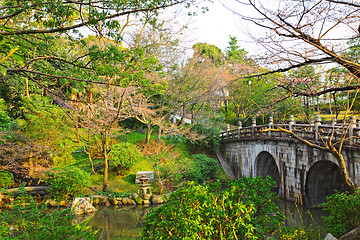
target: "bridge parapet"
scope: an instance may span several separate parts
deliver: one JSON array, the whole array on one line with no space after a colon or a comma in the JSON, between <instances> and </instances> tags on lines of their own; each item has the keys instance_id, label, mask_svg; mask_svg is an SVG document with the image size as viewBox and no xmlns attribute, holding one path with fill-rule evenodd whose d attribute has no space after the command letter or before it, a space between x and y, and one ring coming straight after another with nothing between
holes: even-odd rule
<instances>
[{"instance_id":1,"label":"bridge parapet","mask_svg":"<svg viewBox=\"0 0 360 240\"><path fill-rule=\"evenodd\" d=\"M289 123L277 124L273 124L271 117L268 125L256 125L256 121L253 121L252 127L242 127L241 121L239 123L239 127L235 129L230 129L229 126L226 132L220 132L221 142L232 142L246 140L270 140L295 141L296 139L286 132L279 130L284 129L291 131L299 137L312 143L316 143L322 145L330 138L332 138L332 143L336 146L341 140L345 140L343 144L345 147L360 148L360 116L356 121L354 116L350 116L349 120L339 125L334 119L331 125L328 124L324 125L321 124L320 116L316 115L315 121L311 121L310 124L295 124L293 116L290 116Z\"/></svg>"}]
</instances>

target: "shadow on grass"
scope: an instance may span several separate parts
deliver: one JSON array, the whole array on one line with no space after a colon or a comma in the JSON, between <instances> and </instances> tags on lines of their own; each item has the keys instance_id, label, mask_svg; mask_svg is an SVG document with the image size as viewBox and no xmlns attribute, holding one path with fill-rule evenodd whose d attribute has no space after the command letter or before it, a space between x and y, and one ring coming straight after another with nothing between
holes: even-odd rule
<instances>
[{"instance_id":1,"label":"shadow on grass","mask_svg":"<svg viewBox=\"0 0 360 240\"><path fill-rule=\"evenodd\" d=\"M123 179L126 183L127 182L131 184L134 184L135 182L136 174L130 174L130 175L123 177Z\"/></svg>"}]
</instances>

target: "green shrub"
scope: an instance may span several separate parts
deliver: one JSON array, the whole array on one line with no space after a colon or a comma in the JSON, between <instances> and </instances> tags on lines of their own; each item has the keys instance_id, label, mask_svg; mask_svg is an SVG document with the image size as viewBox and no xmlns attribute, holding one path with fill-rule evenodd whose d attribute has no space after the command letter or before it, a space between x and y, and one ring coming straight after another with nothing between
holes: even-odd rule
<instances>
[{"instance_id":1,"label":"green shrub","mask_svg":"<svg viewBox=\"0 0 360 240\"><path fill-rule=\"evenodd\" d=\"M284 227L284 226L274 233L274 239L279 240L314 240L316 239L321 240L325 238L321 236L325 234L321 230L318 226L313 226L305 227L301 226L295 227L297 226L291 227Z\"/></svg>"},{"instance_id":2,"label":"green shrub","mask_svg":"<svg viewBox=\"0 0 360 240\"><path fill-rule=\"evenodd\" d=\"M163 138L167 144L171 145L175 145L183 142L184 140L181 136L177 135L172 135L168 134L170 135L165 135Z\"/></svg>"},{"instance_id":3,"label":"green shrub","mask_svg":"<svg viewBox=\"0 0 360 240\"><path fill-rule=\"evenodd\" d=\"M14 123L12 119L8 115L6 111L8 108L4 99L0 98L0 130L9 130L13 127Z\"/></svg>"},{"instance_id":4,"label":"green shrub","mask_svg":"<svg viewBox=\"0 0 360 240\"><path fill-rule=\"evenodd\" d=\"M119 174L123 174L123 173L131 168L135 163L139 161L144 157L143 155L136 145L130 143L124 142L120 143L112 146L112 149L109 155L110 165L109 163L111 171L118 172Z\"/></svg>"},{"instance_id":5,"label":"green shrub","mask_svg":"<svg viewBox=\"0 0 360 240\"><path fill-rule=\"evenodd\" d=\"M0 110L0 130L8 130L12 128L13 124L13 122L11 118L4 112L1 112Z\"/></svg>"},{"instance_id":6,"label":"green shrub","mask_svg":"<svg viewBox=\"0 0 360 240\"><path fill-rule=\"evenodd\" d=\"M120 198L129 197L133 194L129 192L111 192L109 195L113 197L118 197Z\"/></svg>"},{"instance_id":7,"label":"green shrub","mask_svg":"<svg viewBox=\"0 0 360 240\"><path fill-rule=\"evenodd\" d=\"M326 202L321 205L323 209L329 213L329 217L324 217L324 221L326 222L327 226L327 231L334 235L335 237L339 237L353 229L354 229L360 226L360 193L358 190L356 193L352 194L345 192L340 193L338 192L328 197Z\"/></svg>"},{"instance_id":8,"label":"green shrub","mask_svg":"<svg viewBox=\"0 0 360 240\"><path fill-rule=\"evenodd\" d=\"M277 230L284 218L284 217L274 200L278 200L278 196L274 193L273 189L276 185L276 182L269 176L265 179L261 176L255 178L245 177L235 181L229 181L229 191L231 194L233 202L239 201L239 200L251 205L254 205L256 212L252 217L252 222L255 228L255 232L256 236L264 236Z\"/></svg>"},{"instance_id":9,"label":"green shrub","mask_svg":"<svg viewBox=\"0 0 360 240\"><path fill-rule=\"evenodd\" d=\"M200 135L206 136L206 138L192 142L190 143L196 148L209 148L207 149L219 148L220 144L220 137L219 133L221 132L221 129L217 127L208 127L201 124L196 124L192 126L192 130L195 132Z\"/></svg>"},{"instance_id":10,"label":"green shrub","mask_svg":"<svg viewBox=\"0 0 360 240\"><path fill-rule=\"evenodd\" d=\"M83 193L83 190L91 184L90 174L78 168L74 167L67 167L58 172L48 173L48 181L50 185L50 189L48 191L50 198L57 200L69 200L78 195Z\"/></svg>"},{"instance_id":11,"label":"green shrub","mask_svg":"<svg viewBox=\"0 0 360 240\"><path fill-rule=\"evenodd\" d=\"M3 171L0 171L0 189L4 189L8 188L13 185L14 181L13 183L13 175L9 172L5 170L1 170Z\"/></svg>"},{"instance_id":12,"label":"green shrub","mask_svg":"<svg viewBox=\"0 0 360 240\"><path fill-rule=\"evenodd\" d=\"M0 239L51 239L55 240L68 239L76 240L85 239L96 239L96 232L86 226L87 221L80 224L73 224L73 219L76 215L71 214L70 209L50 211L44 205L38 206L35 201L30 197L23 194L21 196L16 198L15 202L12 203L12 207L10 211L0 211Z\"/></svg>"},{"instance_id":13,"label":"green shrub","mask_svg":"<svg viewBox=\"0 0 360 240\"><path fill-rule=\"evenodd\" d=\"M186 178L191 181L193 181L200 184L204 183L206 180L215 179L216 171L219 165L218 161L203 154L195 154L197 155L193 155L193 161L191 165L190 166L190 170L185 174L185 178Z\"/></svg>"},{"instance_id":14,"label":"green shrub","mask_svg":"<svg viewBox=\"0 0 360 240\"><path fill-rule=\"evenodd\" d=\"M276 197L271 190L276 183L269 178L265 180L261 178L243 178L236 181L230 182L228 188L220 192L221 186L219 183L204 185L197 185L193 182L189 182L186 187L181 188L176 192L172 194L168 203L158 208L154 209L145 217L142 235L143 239L259 239L265 239L280 227L284 217L273 201Z\"/></svg>"}]
</instances>

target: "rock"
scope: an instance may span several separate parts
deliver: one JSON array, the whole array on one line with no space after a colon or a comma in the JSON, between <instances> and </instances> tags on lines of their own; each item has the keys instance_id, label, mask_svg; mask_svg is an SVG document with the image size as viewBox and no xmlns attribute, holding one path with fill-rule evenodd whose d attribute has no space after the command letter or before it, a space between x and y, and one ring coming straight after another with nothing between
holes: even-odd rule
<instances>
[{"instance_id":1,"label":"rock","mask_svg":"<svg viewBox=\"0 0 360 240\"><path fill-rule=\"evenodd\" d=\"M148 178L149 178L150 183L152 181L154 181L154 176L153 171L140 171L136 173L135 184L139 184L140 182L139 183L139 178L143 177L144 175Z\"/></svg>"},{"instance_id":2,"label":"rock","mask_svg":"<svg viewBox=\"0 0 360 240\"><path fill-rule=\"evenodd\" d=\"M129 204L129 200L131 200L127 197L123 197L125 198L122 198L122 203L125 205Z\"/></svg>"},{"instance_id":3,"label":"rock","mask_svg":"<svg viewBox=\"0 0 360 240\"><path fill-rule=\"evenodd\" d=\"M356 228L342 236L337 240L359 240L360 238L360 227L358 227Z\"/></svg>"},{"instance_id":4,"label":"rock","mask_svg":"<svg viewBox=\"0 0 360 240\"><path fill-rule=\"evenodd\" d=\"M122 203L125 205L136 205L136 203L134 199L128 197L124 197L122 200Z\"/></svg>"},{"instance_id":5,"label":"rock","mask_svg":"<svg viewBox=\"0 0 360 240\"><path fill-rule=\"evenodd\" d=\"M115 205L122 205L122 198L118 197L113 197L109 198L109 200L110 204Z\"/></svg>"},{"instance_id":6,"label":"rock","mask_svg":"<svg viewBox=\"0 0 360 240\"><path fill-rule=\"evenodd\" d=\"M151 198L151 203L154 204L161 204L165 202L163 197L160 195L153 195Z\"/></svg>"},{"instance_id":7,"label":"rock","mask_svg":"<svg viewBox=\"0 0 360 240\"><path fill-rule=\"evenodd\" d=\"M107 197L106 196L98 195L93 195L95 196L90 196L90 203L93 205L101 205L106 203L107 199Z\"/></svg>"},{"instance_id":8,"label":"rock","mask_svg":"<svg viewBox=\"0 0 360 240\"><path fill-rule=\"evenodd\" d=\"M143 203L143 199L139 196L136 194L138 196L134 197L133 196L134 201L139 205L142 205Z\"/></svg>"},{"instance_id":9,"label":"rock","mask_svg":"<svg viewBox=\"0 0 360 240\"><path fill-rule=\"evenodd\" d=\"M136 204L135 200L131 199L129 199L129 203L127 204L132 205L136 205Z\"/></svg>"},{"instance_id":10,"label":"rock","mask_svg":"<svg viewBox=\"0 0 360 240\"><path fill-rule=\"evenodd\" d=\"M92 212L98 211L84 198L75 198L70 205L70 207L74 214L78 215L83 214L94 213Z\"/></svg>"},{"instance_id":11,"label":"rock","mask_svg":"<svg viewBox=\"0 0 360 240\"><path fill-rule=\"evenodd\" d=\"M331 233L327 233L327 234L324 239L325 240L336 240L338 239L334 237Z\"/></svg>"}]
</instances>

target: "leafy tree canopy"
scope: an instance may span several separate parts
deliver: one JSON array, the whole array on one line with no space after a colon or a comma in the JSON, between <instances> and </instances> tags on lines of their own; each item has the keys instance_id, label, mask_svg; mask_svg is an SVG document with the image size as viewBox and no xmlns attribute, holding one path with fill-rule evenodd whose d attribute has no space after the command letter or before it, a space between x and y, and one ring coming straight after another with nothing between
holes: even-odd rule
<instances>
[{"instance_id":1,"label":"leafy tree canopy","mask_svg":"<svg viewBox=\"0 0 360 240\"><path fill-rule=\"evenodd\" d=\"M214 45L213 45L206 43L197 43L193 45L193 50L194 48L195 52L203 56L211 59L215 64L218 64L222 63L223 59L223 54L221 50L222 49L220 49Z\"/></svg>"},{"instance_id":2,"label":"leafy tree canopy","mask_svg":"<svg viewBox=\"0 0 360 240\"><path fill-rule=\"evenodd\" d=\"M226 59L231 63L246 63L246 56L248 52L244 49L240 48L239 44L238 46L238 41L236 37L234 37L230 36L229 46L227 47L226 52Z\"/></svg>"}]
</instances>

